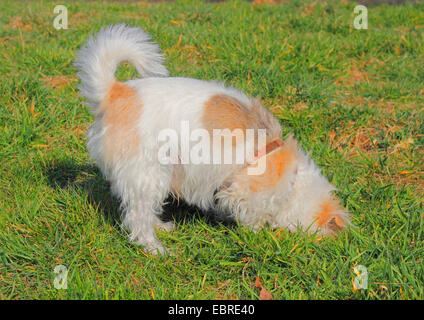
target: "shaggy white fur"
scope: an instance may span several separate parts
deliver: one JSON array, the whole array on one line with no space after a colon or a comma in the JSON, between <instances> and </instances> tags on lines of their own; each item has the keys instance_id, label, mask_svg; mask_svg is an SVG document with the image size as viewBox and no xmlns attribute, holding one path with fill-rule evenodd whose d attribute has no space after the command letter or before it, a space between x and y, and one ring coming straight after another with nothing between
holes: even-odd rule
<instances>
[{"instance_id":1,"label":"shaggy white fur","mask_svg":"<svg viewBox=\"0 0 424 320\"><path fill-rule=\"evenodd\" d=\"M221 83L185 78L169 77L157 44L150 42L150 36L140 29L120 24L101 29L95 36L90 38L79 52L75 63L81 82L80 91L87 100L96 119L88 133L88 151L110 183L114 193L121 199L124 216L123 223L130 231L130 239L143 246L152 253L165 251L156 236L154 226L170 230L173 223L164 223L159 219L164 201L170 193L204 209L212 209L231 216L241 223L256 229L268 224L272 227L285 227L293 232L300 226L309 230L330 233L346 227L349 223L348 216L332 193L336 189L322 175L311 159L299 149L294 139L289 137L281 147L264 155L267 165L265 173L257 176L248 175L247 169L251 164L247 160L242 164L161 164L158 160L159 144L158 137L162 131L172 129L181 134L181 122L188 122L190 130L202 129L207 130L228 128L255 129L266 129L267 144L281 137L280 123L258 102L236 89L225 86ZM116 80L114 74L121 61L128 61L136 67L142 78L122 83ZM223 152L232 152L236 146L223 147ZM180 145L173 145L179 150Z\"/></svg>"}]
</instances>

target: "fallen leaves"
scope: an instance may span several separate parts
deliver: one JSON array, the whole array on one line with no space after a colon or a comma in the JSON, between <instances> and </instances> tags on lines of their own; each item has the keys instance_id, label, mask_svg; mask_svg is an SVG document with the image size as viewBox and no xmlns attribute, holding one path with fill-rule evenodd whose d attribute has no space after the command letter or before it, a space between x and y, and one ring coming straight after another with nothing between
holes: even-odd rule
<instances>
[{"instance_id":1,"label":"fallen leaves","mask_svg":"<svg viewBox=\"0 0 424 320\"><path fill-rule=\"evenodd\" d=\"M260 290L259 295L260 300L273 300L273 298L272 294L267 291L267 289L263 286L259 276L257 276L255 280L254 287Z\"/></svg>"}]
</instances>

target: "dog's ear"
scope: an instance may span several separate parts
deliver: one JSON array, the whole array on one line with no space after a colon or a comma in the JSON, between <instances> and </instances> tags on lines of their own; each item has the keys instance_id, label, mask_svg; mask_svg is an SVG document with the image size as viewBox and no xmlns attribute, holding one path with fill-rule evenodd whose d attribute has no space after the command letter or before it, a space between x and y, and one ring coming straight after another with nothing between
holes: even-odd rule
<instances>
[{"instance_id":1,"label":"dog's ear","mask_svg":"<svg viewBox=\"0 0 424 320\"><path fill-rule=\"evenodd\" d=\"M242 170L234 177L233 182L237 183L239 189L243 191L245 194L262 192L275 188L288 172L294 172L295 168L295 163L298 156L298 152L297 145L294 139L292 139L285 142L283 146L263 156L265 159L265 170L262 174L254 175L249 173L249 167L247 167ZM252 164L249 166L254 166L258 164Z\"/></svg>"},{"instance_id":2,"label":"dog's ear","mask_svg":"<svg viewBox=\"0 0 424 320\"><path fill-rule=\"evenodd\" d=\"M337 232L340 231L344 229L345 225L343 221L340 217L334 216L328 221L326 225L329 230Z\"/></svg>"},{"instance_id":3,"label":"dog's ear","mask_svg":"<svg viewBox=\"0 0 424 320\"><path fill-rule=\"evenodd\" d=\"M319 228L326 232L332 233L340 231L347 227L348 224L350 224L348 217L345 212L342 206L340 205L339 200L332 196L322 202L317 212L316 217L316 222Z\"/></svg>"}]
</instances>

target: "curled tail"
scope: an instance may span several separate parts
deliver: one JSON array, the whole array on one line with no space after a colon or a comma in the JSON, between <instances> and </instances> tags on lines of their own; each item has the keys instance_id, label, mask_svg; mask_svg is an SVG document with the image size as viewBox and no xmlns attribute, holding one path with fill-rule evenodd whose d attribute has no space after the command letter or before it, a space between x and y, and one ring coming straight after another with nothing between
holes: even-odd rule
<instances>
[{"instance_id":1,"label":"curled tail","mask_svg":"<svg viewBox=\"0 0 424 320\"><path fill-rule=\"evenodd\" d=\"M140 28L130 27L124 24L118 24L102 28L98 33L91 37L77 53L77 58L74 65L78 70L78 75L81 80L80 90L82 94L90 103L91 107L95 109L102 100L110 87L116 80L114 75L119 64L124 61L127 61L134 65L139 73L143 77L147 77L151 76L164 77L168 76L168 72L163 64L164 60L159 47L156 43L150 42L150 36Z\"/></svg>"}]
</instances>

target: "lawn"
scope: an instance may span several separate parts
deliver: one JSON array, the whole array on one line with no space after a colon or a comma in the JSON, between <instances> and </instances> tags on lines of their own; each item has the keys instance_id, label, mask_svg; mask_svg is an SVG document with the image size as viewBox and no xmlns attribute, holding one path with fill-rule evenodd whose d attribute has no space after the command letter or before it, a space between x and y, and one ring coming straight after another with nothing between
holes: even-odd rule
<instances>
[{"instance_id":1,"label":"lawn","mask_svg":"<svg viewBox=\"0 0 424 320\"><path fill-rule=\"evenodd\" d=\"M67 2L69 29L57 31L53 26L55 2L43 1L26 2L2 1L0 5L0 185L0 299L260 299L267 292L275 299L424 299L424 3L368 6L368 31L353 28L355 2L290 1L279 5L258 5L247 2L205 3L190 1L165 3ZM280 120L285 136L293 133L334 184L356 227L336 237L322 238L313 234L266 229L256 234L241 226L214 221L196 210L170 205L166 210L178 224L171 233L158 232L159 238L173 254L168 256L150 256L129 241L120 226L118 201L111 196L109 186L87 155L85 133L93 118L78 93L76 71L73 66L76 51L92 32L105 25L123 22L146 29L164 50L171 75L220 80L259 98ZM54 269L59 264L68 268L67 289L56 289ZM354 288L355 267L366 266L369 286L365 289ZM118 71L119 80L138 76L132 67L123 64Z\"/></svg>"}]
</instances>

